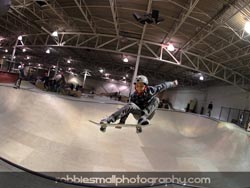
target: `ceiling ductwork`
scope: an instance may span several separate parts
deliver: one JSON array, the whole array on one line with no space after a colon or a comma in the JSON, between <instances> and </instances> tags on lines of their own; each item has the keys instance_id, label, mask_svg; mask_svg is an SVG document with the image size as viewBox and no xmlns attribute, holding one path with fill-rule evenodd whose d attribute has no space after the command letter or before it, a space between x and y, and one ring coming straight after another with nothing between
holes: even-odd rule
<instances>
[{"instance_id":1,"label":"ceiling ductwork","mask_svg":"<svg viewBox=\"0 0 250 188\"><path fill-rule=\"evenodd\" d=\"M9 0L1 0L0 3L0 16L1 16L7 13L10 7L11 1Z\"/></svg>"},{"instance_id":2,"label":"ceiling ductwork","mask_svg":"<svg viewBox=\"0 0 250 188\"><path fill-rule=\"evenodd\" d=\"M142 16L139 14L135 12L134 11L133 16L136 20L137 21L144 25L145 23L150 24L155 23L153 24L158 24L163 21L165 20L161 17L159 17L159 11L157 10L152 10L152 12L153 13L145 14Z\"/></svg>"}]
</instances>

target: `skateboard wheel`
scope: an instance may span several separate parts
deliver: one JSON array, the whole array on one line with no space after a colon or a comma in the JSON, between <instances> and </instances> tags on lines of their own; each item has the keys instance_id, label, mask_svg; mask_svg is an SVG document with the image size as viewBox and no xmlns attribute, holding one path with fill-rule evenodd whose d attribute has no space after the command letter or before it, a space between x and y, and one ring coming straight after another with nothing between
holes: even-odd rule
<instances>
[{"instance_id":1,"label":"skateboard wheel","mask_svg":"<svg viewBox=\"0 0 250 188\"><path fill-rule=\"evenodd\" d=\"M100 131L105 132L106 131L106 127L100 127Z\"/></svg>"}]
</instances>

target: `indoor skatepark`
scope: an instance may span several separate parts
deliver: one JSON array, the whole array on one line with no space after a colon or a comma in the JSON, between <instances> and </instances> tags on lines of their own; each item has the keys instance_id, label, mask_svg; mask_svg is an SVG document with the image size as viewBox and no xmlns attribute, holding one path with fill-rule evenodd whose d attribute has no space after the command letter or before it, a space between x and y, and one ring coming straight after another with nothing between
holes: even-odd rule
<instances>
[{"instance_id":1,"label":"indoor skatepark","mask_svg":"<svg viewBox=\"0 0 250 188\"><path fill-rule=\"evenodd\" d=\"M59 95L55 95L36 89L33 85L26 83L23 89L17 90L7 85L0 87L1 109L0 137L1 143L0 155L4 158L23 167L39 172L75 172L79 171L96 172L108 171L115 172L157 172L161 171L178 172L244 172L250 168L249 155L250 155L249 134L233 124L220 122L204 117L187 113L163 110L158 110L149 127L144 128L142 133L137 134L134 128L128 128L116 129L112 127L108 127L105 133L99 131L99 127L88 121L92 120L97 121L117 108L121 107L121 103L113 103L102 97L91 99L82 98L77 100L71 97L63 97ZM136 123L133 117L129 116L128 123Z\"/></svg>"},{"instance_id":2,"label":"indoor skatepark","mask_svg":"<svg viewBox=\"0 0 250 188\"><path fill-rule=\"evenodd\" d=\"M250 186L250 71L250 0L88 0L0 0L0 187L20 188L123 187L165 187L178 188L182 187L205 188L246 188ZM125 116L132 111L140 115L138 123L131 114L125 123L132 124L148 124L149 115L158 107L149 127L144 127L141 133L136 132L136 127L107 128L105 133L100 131L100 126L91 122L98 122L106 116L106 121L111 121L118 116L108 117L107 116L120 109L116 114ZM129 101L135 103L121 109Z\"/></svg>"}]
</instances>

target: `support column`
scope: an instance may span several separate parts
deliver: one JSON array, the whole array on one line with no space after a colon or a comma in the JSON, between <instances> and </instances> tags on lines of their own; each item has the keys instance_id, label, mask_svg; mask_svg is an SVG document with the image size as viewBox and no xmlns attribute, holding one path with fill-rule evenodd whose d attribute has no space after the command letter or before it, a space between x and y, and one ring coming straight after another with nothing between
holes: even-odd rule
<instances>
[{"instance_id":1,"label":"support column","mask_svg":"<svg viewBox=\"0 0 250 188\"><path fill-rule=\"evenodd\" d=\"M84 73L84 78L82 86L84 88L87 76L91 76L90 71L91 70L86 69L82 72Z\"/></svg>"},{"instance_id":2,"label":"support column","mask_svg":"<svg viewBox=\"0 0 250 188\"><path fill-rule=\"evenodd\" d=\"M129 96L130 97L130 96L134 88L134 81L137 75L140 61L141 53L142 45L142 41L141 39L139 46L137 56L135 68L133 76L131 83L130 89ZM129 103L130 102L130 98L129 99Z\"/></svg>"},{"instance_id":3,"label":"support column","mask_svg":"<svg viewBox=\"0 0 250 188\"><path fill-rule=\"evenodd\" d=\"M84 78L82 87L84 88L86 80L86 79L88 72L86 69L84 72Z\"/></svg>"},{"instance_id":4,"label":"support column","mask_svg":"<svg viewBox=\"0 0 250 188\"><path fill-rule=\"evenodd\" d=\"M16 49L18 42L19 39L17 38L14 46L11 58L10 64L8 68L9 69L8 72L11 72L11 69L14 68L15 63L14 65L14 59L16 51Z\"/></svg>"}]
</instances>

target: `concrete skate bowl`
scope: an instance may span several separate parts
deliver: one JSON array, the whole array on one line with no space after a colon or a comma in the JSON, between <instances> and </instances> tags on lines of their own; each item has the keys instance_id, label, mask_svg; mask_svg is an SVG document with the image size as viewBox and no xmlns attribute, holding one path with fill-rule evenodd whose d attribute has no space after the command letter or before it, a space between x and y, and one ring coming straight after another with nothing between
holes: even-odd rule
<instances>
[{"instance_id":1,"label":"concrete skate bowl","mask_svg":"<svg viewBox=\"0 0 250 188\"><path fill-rule=\"evenodd\" d=\"M17 165L33 171L52 176L56 172L90 172L94 173L109 172L136 172L141 173L148 172L152 173L165 172L174 173L185 172L185 176L194 172L199 174L213 173L207 176L217 176L211 184L202 185L206 187L220 187L226 185L226 187L248 187L250 183L242 180L238 175L249 175L250 164L249 159L250 153L249 134L232 124L219 122L196 115L170 111L158 110L149 127L145 128L141 134L136 134L135 128L124 128L120 129L110 128L105 133L99 132L99 127L88 121L91 120L98 121L103 117L117 110L122 105L114 104L106 104L99 100L94 102L76 101L72 98L65 98L47 93L38 93L25 90L16 90L12 88L0 87L0 140L1 144L0 151L0 156ZM128 117L127 123L136 123L132 116ZM224 181L219 180L223 177Z\"/></svg>"}]
</instances>

